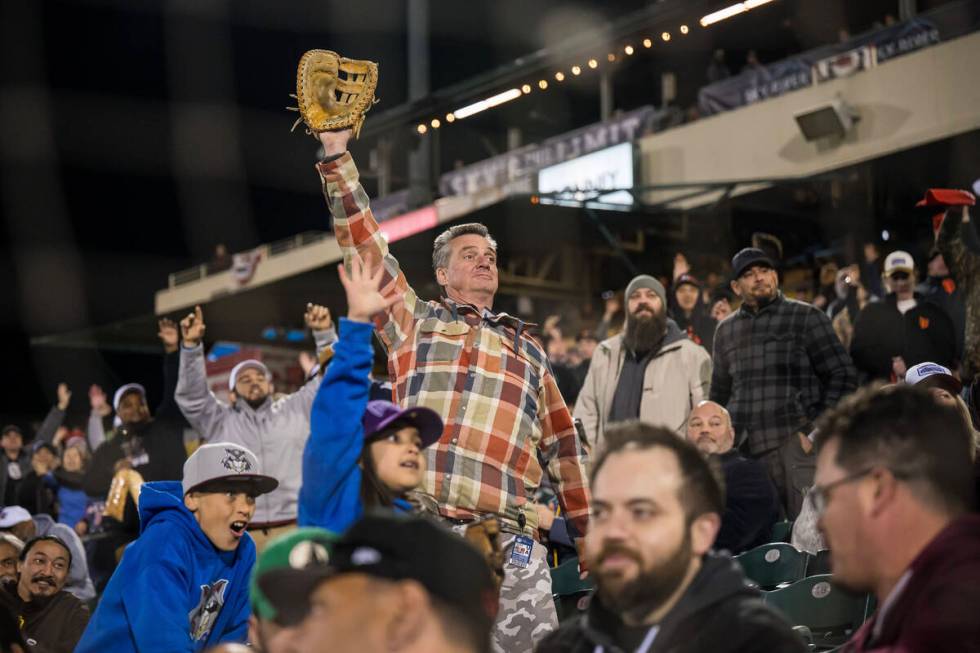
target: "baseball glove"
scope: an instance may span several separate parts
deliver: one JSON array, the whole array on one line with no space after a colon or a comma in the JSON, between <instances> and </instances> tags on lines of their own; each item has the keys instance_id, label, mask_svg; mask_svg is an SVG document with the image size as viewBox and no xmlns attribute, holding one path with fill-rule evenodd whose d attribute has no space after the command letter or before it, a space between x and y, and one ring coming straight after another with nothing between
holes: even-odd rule
<instances>
[{"instance_id":1,"label":"baseball glove","mask_svg":"<svg viewBox=\"0 0 980 653\"><path fill-rule=\"evenodd\" d=\"M295 97L299 108L289 107L300 112L301 116L293 125L293 130L303 121L307 126L307 132L315 136L321 132L351 128L357 139L366 114L376 101L374 95L378 80L377 64L370 61L345 58L332 51L316 49L308 51L302 57L297 68L297 92Z\"/></svg>"}]
</instances>

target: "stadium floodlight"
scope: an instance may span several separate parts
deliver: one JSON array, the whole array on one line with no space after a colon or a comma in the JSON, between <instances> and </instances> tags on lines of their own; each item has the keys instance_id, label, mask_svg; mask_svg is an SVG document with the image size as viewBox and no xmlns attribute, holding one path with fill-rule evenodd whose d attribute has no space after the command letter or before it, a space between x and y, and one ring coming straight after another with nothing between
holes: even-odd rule
<instances>
[{"instance_id":1,"label":"stadium floodlight","mask_svg":"<svg viewBox=\"0 0 980 653\"><path fill-rule=\"evenodd\" d=\"M704 27L711 25L739 14L744 13L747 9L744 3L740 2L702 17L699 22Z\"/></svg>"},{"instance_id":2,"label":"stadium floodlight","mask_svg":"<svg viewBox=\"0 0 980 653\"><path fill-rule=\"evenodd\" d=\"M463 119L490 108L492 108L522 96L521 90L517 88L513 88L508 90L454 111L453 113L457 119Z\"/></svg>"},{"instance_id":3,"label":"stadium floodlight","mask_svg":"<svg viewBox=\"0 0 980 653\"><path fill-rule=\"evenodd\" d=\"M746 0L743 2L739 2L705 16L700 19L700 23L703 28L768 3L773 0Z\"/></svg>"}]
</instances>

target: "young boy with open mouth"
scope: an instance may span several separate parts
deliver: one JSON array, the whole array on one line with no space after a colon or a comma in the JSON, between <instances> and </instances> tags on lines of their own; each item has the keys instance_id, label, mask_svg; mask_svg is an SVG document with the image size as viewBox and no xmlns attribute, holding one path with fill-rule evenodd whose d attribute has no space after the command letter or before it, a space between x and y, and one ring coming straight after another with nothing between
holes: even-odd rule
<instances>
[{"instance_id":1,"label":"young boy with open mouth","mask_svg":"<svg viewBox=\"0 0 980 653\"><path fill-rule=\"evenodd\" d=\"M244 642L247 636L250 573L255 561L255 545L245 530L255 511L255 497L275 490L278 480L258 473L257 457L245 447L229 443L215 443L201 446L185 463L182 483L166 481L143 484L139 499L141 537L128 546L75 652L84 653L164 651L174 653L201 651L222 642Z\"/></svg>"}]
</instances>

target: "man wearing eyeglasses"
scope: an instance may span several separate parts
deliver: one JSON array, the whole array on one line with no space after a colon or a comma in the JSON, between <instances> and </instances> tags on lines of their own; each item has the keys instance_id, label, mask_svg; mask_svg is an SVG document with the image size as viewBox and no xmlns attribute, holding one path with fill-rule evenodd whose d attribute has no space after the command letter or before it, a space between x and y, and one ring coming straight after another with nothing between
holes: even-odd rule
<instances>
[{"instance_id":1,"label":"man wearing eyeglasses","mask_svg":"<svg viewBox=\"0 0 980 653\"><path fill-rule=\"evenodd\" d=\"M818 517L818 525L831 550L834 583L857 592L874 592L878 609L842 650L846 653L865 651L924 653L980 651L980 623L976 611L980 601L980 516L969 512L975 504L973 470L968 452L972 440L961 417L953 409L937 404L925 390L904 385L881 389L873 386L861 389L826 414L818 424L816 481L807 498Z\"/></svg>"},{"instance_id":2,"label":"man wearing eyeglasses","mask_svg":"<svg viewBox=\"0 0 980 653\"><path fill-rule=\"evenodd\" d=\"M885 261L883 279L888 292L884 301L869 303L860 312L855 322L850 352L863 382L878 380L893 382L903 378L907 369L921 362L931 361L952 369L957 367L957 336L952 318L940 307L926 300L915 291L916 281L915 262L908 252L897 250L888 255Z\"/></svg>"}]
</instances>

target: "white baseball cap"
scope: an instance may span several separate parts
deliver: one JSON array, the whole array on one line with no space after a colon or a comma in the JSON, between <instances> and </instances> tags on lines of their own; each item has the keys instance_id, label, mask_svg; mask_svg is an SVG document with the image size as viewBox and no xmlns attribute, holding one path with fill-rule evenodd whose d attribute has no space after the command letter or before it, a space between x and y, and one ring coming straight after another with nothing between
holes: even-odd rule
<instances>
[{"instance_id":1,"label":"white baseball cap","mask_svg":"<svg viewBox=\"0 0 980 653\"><path fill-rule=\"evenodd\" d=\"M24 522L32 520L31 514L24 508L20 506L10 506L0 509L0 529L7 529Z\"/></svg>"},{"instance_id":2,"label":"white baseball cap","mask_svg":"<svg viewBox=\"0 0 980 653\"><path fill-rule=\"evenodd\" d=\"M923 387L938 387L946 390L955 395L959 394L962 389L962 383L956 379L948 368L932 362L923 362L908 369L905 378L906 383L912 385L919 385Z\"/></svg>"},{"instance_id":3,"label":"white baseball cap","mask_svg":"<svg viewBox=\"0 0 980 653\"><path fill-rule=\"evenodd\" d=\"M145 402L146 398L146 392L144 386L138 383L130 383L122 386L116 390L113 400L113 408L117 413L123 396L131 392L138 392L142 397Z\"/></svg>"},{"instance_id":4,"label":"white baseball cap","mask_svg":"<svg viewBox=\"0 0 980 653\"><path fill-rule=\"evenodd\" d=\"M237 364L232 370L229 377L229 391L234 391L239 374L245 370L250 368L257 369L263 372L267 378L271 380L271 373L265 364L258 360L254 359L248 359Z\"/></svg>"},{"instance_id":5,"label":"white baseball cap","mask_svg":"<svg viewBox=\"0 0 980 653\"><path fill-rule=\"evenodd\" d=\"M886 258L884 265L884 275L889 275L894 271L904 271L910 274L914 272L914 260L908 252L900 250L892 251Z\"/></svg>"},{"instance_id":6,"label":"white baseball cap","mask_svg":"<svg viewBox=\"0 0 980 653\"><path fill-rule=\"evenodd\" d=\"M258 473L259 465L255 454L245 447L233 443L219 442L200 446L186 461L183 468L182 488L185 494L202 485L216 480L239 481L249 481L254 483L258 494L264 494L275 490L279 484L278 479Z\"/></svg>"}]
</instances>

